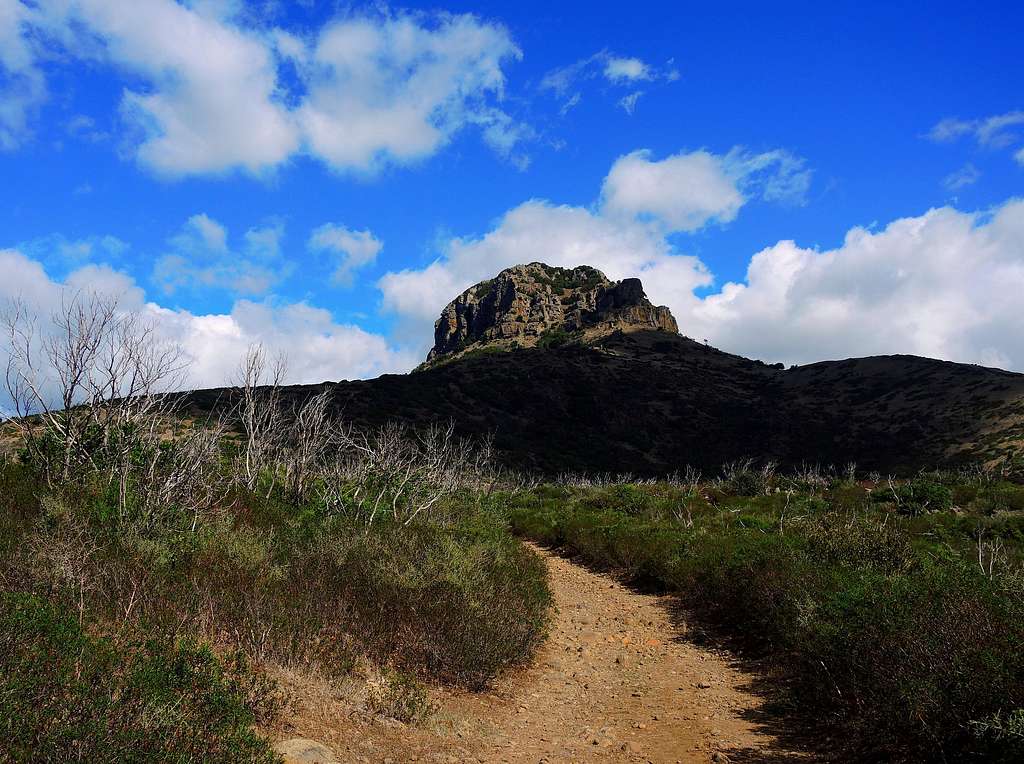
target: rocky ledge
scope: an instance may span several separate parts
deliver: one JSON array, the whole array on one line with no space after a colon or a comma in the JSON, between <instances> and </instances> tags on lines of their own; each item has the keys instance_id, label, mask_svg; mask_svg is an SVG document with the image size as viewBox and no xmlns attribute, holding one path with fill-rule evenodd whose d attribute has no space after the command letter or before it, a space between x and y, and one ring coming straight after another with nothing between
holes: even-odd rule
<instances>
[{"instance_id":1,"label":"rocky ledge","mask_svg":"<svg viewBox=\"0 0 1024 764\"><path fill-rule=\"evenodd\" d=\"M506 269L493 278L470 287L445 307L435 325L435 343L427 357L427 363L485 347L503 348L530 347L549 339L563 338L570 334L586 340L616 331L657 330L678 333L677 323L667 307L654 305L646 298L640 279L630 278L614 283L598 270L588 266L566 269L535 262Z\"/></svg>"}]
</instances>

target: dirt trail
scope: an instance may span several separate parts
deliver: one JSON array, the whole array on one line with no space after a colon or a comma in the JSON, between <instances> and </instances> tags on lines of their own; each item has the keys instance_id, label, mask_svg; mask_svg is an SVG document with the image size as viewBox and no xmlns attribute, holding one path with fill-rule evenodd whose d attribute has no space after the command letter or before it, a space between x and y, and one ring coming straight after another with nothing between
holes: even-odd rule
<instances>
[{"instance_id":1,"label":"dirt trail","mask_svg":"<svg viewBox=\"0 0 1024 764\"><path fill-rule=\"evenodd\" d=\"M557 610L549 639L532 668L498 683L492 692L479 694L439 692L434 696L441 709L424 727L407 727L344 711L341 701L322 696L299 697L294 718L282 750L288 762L477 762L675 762L782 761L807 759L779 749L776 740L755 721L761 701L745 689L754 678L731 665L726 655L687 642L679 624L673 623L671 598L639 593L539 548L547 561Z\"/></svg>"}]
</instances>

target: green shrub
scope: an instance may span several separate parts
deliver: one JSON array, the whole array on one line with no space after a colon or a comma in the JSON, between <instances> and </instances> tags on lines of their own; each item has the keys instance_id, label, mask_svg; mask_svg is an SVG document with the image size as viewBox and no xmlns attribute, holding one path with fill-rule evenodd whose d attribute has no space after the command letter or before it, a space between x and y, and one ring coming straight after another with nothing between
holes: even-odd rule
<instances>
[{"instance_id":1,"label":"green shrub","mask_svg":"<svg viewBox=\"0 0 1024 764\"><path fill-rule=\"evenodd\" d=\"M890 491L880 491L877 495L882 501L894 501L899 512L908 515L917 515L927 512L936 512L949 510L953 505L953 491L947 486L937 481L922 477L894 486Z\"/></svg>"},{"instance_id":2,"label":"green shrub","mask_svg":"<svg viewBox=\"0 0 1024 764\"><path fill-rule=\"evenodd\" d=\"M837 512L825 498L796 497L780 506L775 495L728 502L716 515L696 515L691 526L637 515L631 490L581 489L560 500L527 495L517 498L507 516L515 531L544 542L564 546L594 564L618 569L626 575L650 578L681 595L689 606L734 632L784 672L794 701L817 714L826 714L864 742L920 758L957 759L966 755L1010 762L1019 749L1017 709L1024 707L1024 603L1019 577L981 575L971 549L963 556L949 546L917 540L924 517L901 520L883 511ZM913 495L921 506L943 505L949 493L934 489L934 481L917 480ZM609 498L618 495L628 500L621 512L609 507ZM811 502L823 505L814 512L806 511Z\"/></svg>"},{"instance_id":3,"label":"green shrub","mask_svg":"<svg viewBox=\"0 0 1024 764\"><path fill-rule=\"evenodd\" d=\"M540 335L537 342L537 346L541 348L556 348L561 347L569 343L572 339L572 334L560 328L553 327L546 330Z\"/></svg>"},{"instance_id":4,"label":"green shrub","mask_svg":"<svg viewBox=\"0 0 1024 764\"><path fill-rule=\"evenodd\" d=\"M47 498L47 506L6 566L21 586L73 607L80 601L88 614L146 634L171 634L186 629L232 645L256 660L315 667L336 676L350 671L360 654L426 677L476 687L486 684L501 670L530 658L545 633L551 600L543 561L509 534L500 518L482 513L474 496L462 496L450 510L439 511L432 521L405 526L392 521L367 525L252 495L236 494L238 513L210 517L193 532L167 530L157 535L128 534L97 519L90 498L80 497L84 504Z\"/></svg>"},{"instance_id":5,"label":"green shrub","mask_svg":"<svg viewBox=\"0 0 1024 764\"><path fill-rule=\"evenodd\" d=\"M276 762L268 744L252 729L259 715L272 714L275 708L272 686L250 673L242 661L222 663L206 648L155 640L139 644L121 644L87 634L74 618L31 596L4 593L0 598L0 733L3 737L2 759L14 761L167 762Z\"/></svg>"},{"instance_id":6,"label":"green shrub","mask_svg":"<svg viewBox=\"0 0 1024 764\"><path fill-rule=\"evenodd\" d=\"M410 674L394 670L383 673L379 682L371 686L369 696L369 705L372 712L409 724L419 723L426 719L433 711L425 687Z\"/></svg>"}]
</instances>

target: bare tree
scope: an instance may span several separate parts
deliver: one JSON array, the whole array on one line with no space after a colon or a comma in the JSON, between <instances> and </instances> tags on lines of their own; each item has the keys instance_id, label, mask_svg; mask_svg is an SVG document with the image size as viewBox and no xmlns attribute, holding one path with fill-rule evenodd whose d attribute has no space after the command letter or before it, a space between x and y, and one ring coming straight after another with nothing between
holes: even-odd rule
<instances>
[{"instance_id":1,"label":"bare tree","mask_svg":"<svg viewBox=\"0 0 1024 764\"><path fill-rule=\"evenodd\" d=\"M200 511L214 502L223 482L218 475L224 422L217 420L182 430L178 410L183 399L167 393L182 382L184 352L178 344L162 341L154 323L133 312L120 310L116 300L92 294L76 294L64 299L45 329L25 303L13 303L3 317L8 356L4 382L17 414L10 420L28 450L34 466L40 469L51 487L66 487L78 479L115 489L119 523L145 530L171 514L191 514L194 529Z\"/></svg>"},{"instance_id":2,"label":"bare tree","mask_svg":"<svg viewBox=\"0 0 1024 764\"><path fill-rule=\"evenodd\" d=\"M242 452L241 476L244 484L249 490L255 490L261 477L272 465L282 438L284 415L281 404L281 387L287 371L287 360L281 355L270 358L262 345L256 344L249 348L240 366L237 383L240 388L240 396L237 408L237 417L246 438ZM270 491L278 475L273 474Z\"/></svg>"},{"instance_id":3,"label":"bare tree","mask_svg":"<svg viewBox=\"0 0 1024 764\"><path fill-rule=\"evenodd\" d=\"M324 458L337 441L337 427L331 416L332 394L330 388L325 390L306 399L301 405L294 408L287 434L287 449L285 455L285 479L288 489L297 500L302 501L307 498L309 482L324 470Z\"/></svg>"},{"instance_id":4,"label":"bare tree","mask_svg":"<svg viewBox=\"0 0 1024 764\"><path fill-rule=\"evenodd\" d=\"M149 435L171 403L165 392L180 382L183 352L178 345L160 341L153 323L144 321L138 314L119 310L116 299L80 293L64 298L44 330L25 302L15 302L2 314L8 357L5 376L6 389L15 409L13 423L45 469L47 481L66 481L74 469L86 465L94 471L101 469L98 458L123 462L130 456L128 432L149 427ZM44 441L38 438L39 433L50 437Z\"/></svg>"}]
</instances>

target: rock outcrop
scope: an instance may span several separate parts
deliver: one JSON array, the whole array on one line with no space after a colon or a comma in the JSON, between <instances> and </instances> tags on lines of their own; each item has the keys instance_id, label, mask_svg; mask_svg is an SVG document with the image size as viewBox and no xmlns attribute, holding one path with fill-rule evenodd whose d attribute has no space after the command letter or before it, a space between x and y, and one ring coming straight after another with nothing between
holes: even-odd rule
<instances>
[{"instance_id":1,"label":"rock outcrop","mask_svg":"<svg viewBox=\"0 0 1024 764\"><path fill-rule=\"evenodd\" d=\"M574 335L582 339L606 335L616 331L659 330L678 334L677 323L667 307L654 306L647 298L639 279L632 278L614 282L589 265L566 270L536 262L506 269L493 278L469 288L446 306L435 325L435 343L427 358L428 363L471 350L485 347L506 348L535 346L544 339Z\"/></svg>"}]
</instances>

